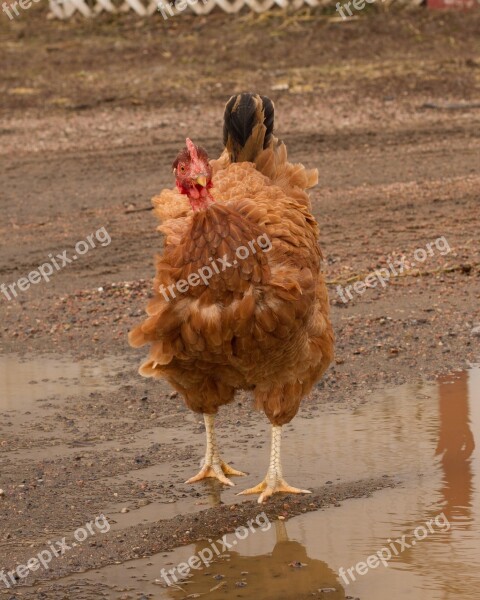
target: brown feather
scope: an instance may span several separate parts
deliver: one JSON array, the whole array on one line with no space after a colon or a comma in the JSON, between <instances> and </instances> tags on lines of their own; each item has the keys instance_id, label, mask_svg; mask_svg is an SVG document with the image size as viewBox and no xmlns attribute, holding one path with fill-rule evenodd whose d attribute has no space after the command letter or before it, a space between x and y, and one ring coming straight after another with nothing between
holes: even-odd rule
<instances>
[{"instance_id":1,"label":"brown feather","mask_svg":"<svg viewBox=\"0 0 480 600\"><path fill-rule=\"evenodd\" d=\"M271 135L271 124L258 125L265 114L263 100L254 99L250 113L253 125L244 140L241 134L227 142L227 149L218 160L211 162L214 175L212 192L215 202L206 209L192 213L177 190L165 190L154 200L155 212L164 221L160 229L165 235L164 252L157 260L154 296L148 303L148 318L129 334L129 342L136 347L151 343L151 353L140 369L141 375L165 378L181 393L192 410L214 414L221 405L232 401L236 388L253 389L256 403L274 424L283 425L294 417L303 398L325 371L333 357L333 334L330 322L327 290L320 270L321 262L318 227L311 213L307 189L317 182L317 172L288 162L286 148ZM167 287L201 272L207 266L212 272L207 284L201 280L168 300L160 293L160 285ZM233 265L224 269L217 261L218 273L211 259L225 258ZM250 250L247 257L241 259L236 253L240 245ZM232 153L238 158L249 156L250 162L231 162ZM262 251L257 241L267 239L271 245ZM239 110L234 98L229 110Z\"/></svg>"}]
</instances>

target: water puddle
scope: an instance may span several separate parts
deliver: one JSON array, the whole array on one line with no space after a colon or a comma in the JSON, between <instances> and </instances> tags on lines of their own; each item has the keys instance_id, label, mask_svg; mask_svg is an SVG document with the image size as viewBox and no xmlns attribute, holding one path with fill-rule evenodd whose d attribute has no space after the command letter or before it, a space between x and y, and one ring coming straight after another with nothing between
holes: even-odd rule
<instances>
[{"instance_id":1,"label":"water puddle","mask_svg":"<svg viewBox=\"0 0 480 600\"><path fill-rule=\"evenodd\" d=\"M480 596L480 376L480 367L469 371L441 377L436 383L411 384L372 396L370 400L353 412L344 410L323 414L313 419L298 418L294 422L295 433L285 436L285 472L292 484L319 486L326 479L348 481L385 474L398 475L404 481L400 487L378 491L372 497L346 501L341 506L303 515L286 522L276 521L269 526L262 520L260 527L241 537L236 534L227 536L228 547L215 552L210 540L149 557L63 578L56 583L75 592L75 598L138 599L144 597L163 599L205 598L209 600L222 600L228 598L275 600L327 599L396 600L477 600ZM247 443L237 466L253 465L255 473L239 483L247 485L259 479L258 454L267 462L269 452L249 449ZM191 558L203 554L215 556L208 567ZM182 575L175 566L189 561L197 567ZM234 442L225 438L223 447L233 452ZM222 492L222 500L230 502L232 491ZM163 568L173 586L168 587L161 574ZM172 570L177 580L167 573Z\"/></svg>"},{"instance_id":2,"label":"water puddle","mask_svg":"<svg viewBox=\"0 0 480 600\"><path fill-rule=\"evenodd\" d=\"M32 411L42 406L42 403L62 400L65 396L93 391L113 389L112 376L124 369L124 361L111 357L100 360L90 360L74 361L70 358L55 356L36 357L32 360L14 355L0 356L0 379L1 383L0 412L9 411Z\"/></svg>"}]
</instances>

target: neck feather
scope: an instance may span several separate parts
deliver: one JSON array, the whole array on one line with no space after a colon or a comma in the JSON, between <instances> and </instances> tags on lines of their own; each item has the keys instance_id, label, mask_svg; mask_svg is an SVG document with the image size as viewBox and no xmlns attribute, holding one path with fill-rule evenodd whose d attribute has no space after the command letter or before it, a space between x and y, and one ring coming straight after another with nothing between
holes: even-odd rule
<instances>
[{"instance_id":1,"label":"neck feather","mask_svg":"<svg viewBox=\"0 0 480 600\"><path fill-rule=\"evenodd\" d=\"M193 211L198 211L203 210L215 202L213 198L208 189L205 188L201 193L194 197L189 194L188 199Z\"/></svg>"}]
</instances>

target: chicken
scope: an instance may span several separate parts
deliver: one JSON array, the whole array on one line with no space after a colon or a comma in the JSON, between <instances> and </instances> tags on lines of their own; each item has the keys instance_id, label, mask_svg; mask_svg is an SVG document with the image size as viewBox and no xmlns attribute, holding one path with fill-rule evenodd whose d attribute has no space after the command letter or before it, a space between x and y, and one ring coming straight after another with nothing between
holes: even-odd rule
<instances>
[{"instance_id":1,"label":"chicken","mask_svg":"<svg viewBox=\"0 0 480 600\"><path fill-rule=\"evenodd\" d=\"M288 162L286 147L273 136L274 105L267 97L245 93L232 97L226 105L224 120L224 150L218 160L209 161L206 151L188 139L173 164L177 189L163 191L153 202L156 214L163 222L159 229L165 235L163 255L157 257L154 296L147 306L148 318L129 334L131 346L151 345L149 356L140 368L140 375L165 379L183 396L188 407L204 416L207 440L205 460L201 471L186 482L191 483L213 476L226 485L233 485L228 475L245 475L224 462L220 456L214 429L215 416L220 406L231 403L237 390L252 390L257 409L263 410L272 425L271 457L267 475L260 485L240 493L259 494L258 502L263 502L276 492L311 493L287 484L283 477L280 453L282 427L294 418L303 399L325 372L333 357L333 333L329 317L329 304L326 286L320 268L319 232L306 190L317 183L318 172Z\"/></svg>"}]
</instances>

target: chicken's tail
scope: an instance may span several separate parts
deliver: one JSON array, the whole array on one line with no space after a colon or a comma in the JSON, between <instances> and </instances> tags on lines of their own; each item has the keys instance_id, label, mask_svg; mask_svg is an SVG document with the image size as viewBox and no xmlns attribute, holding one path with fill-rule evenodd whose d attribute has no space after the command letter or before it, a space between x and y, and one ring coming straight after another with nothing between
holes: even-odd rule
<instances>
[{"instance_id":1,"label":"chicken's tail","mask_svg":"<svg viewBox=\"0 0 480 600\"><path fill-rule=\"evenodd\" d=\"M223 140L230 157L231 162L255 161L255 158L273 141L274 111L274 104L268 97L250 93L241 93L230 98L226 105L224 116L224 129Z\"/></svg>"}]
</instances>

